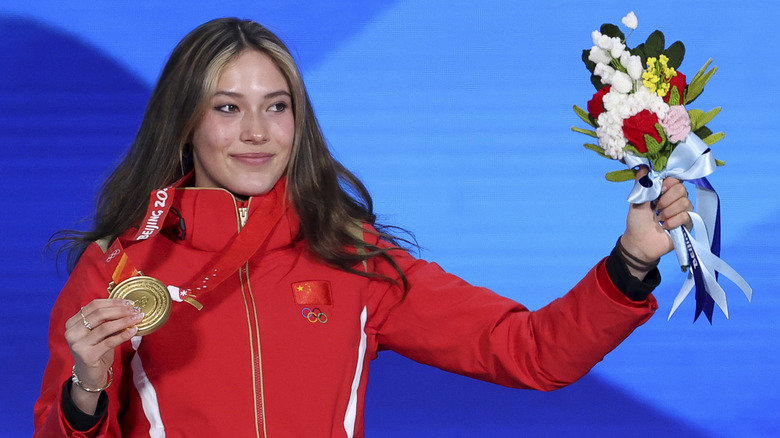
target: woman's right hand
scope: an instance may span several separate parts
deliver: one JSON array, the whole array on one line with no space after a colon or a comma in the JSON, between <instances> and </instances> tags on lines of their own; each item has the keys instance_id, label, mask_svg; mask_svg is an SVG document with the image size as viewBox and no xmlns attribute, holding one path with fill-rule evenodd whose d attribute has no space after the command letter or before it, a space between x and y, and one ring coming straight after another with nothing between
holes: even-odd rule
<instances>
[{"instance_id":1,"label":"woman's right hand","mask_svg":"<svg viewBox=\"0 0 780 438\"><path fill-rule=\"evenodd\" d=\"M76 374L83 385L89 388L101 388L108 383L109 367L113 364L115 348L133 337L137 331L136 326L144 316L132 301L116 299L97 299L92 301L65 322L65 337L73 356ZM77 385L71 387L71 397L76 405L86 414L94 414L100 392L86 392Z\"/></svg>"}]
</instances>

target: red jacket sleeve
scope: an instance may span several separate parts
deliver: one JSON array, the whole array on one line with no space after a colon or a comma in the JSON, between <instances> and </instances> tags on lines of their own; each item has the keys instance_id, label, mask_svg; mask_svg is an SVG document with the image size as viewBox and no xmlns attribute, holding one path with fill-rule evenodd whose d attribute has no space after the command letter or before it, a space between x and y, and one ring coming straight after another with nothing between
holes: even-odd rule
<instances>
[{"instance_id":1,"label":"red jacket sleeve","mask_svg":"<svg viewBox=\"0 0 780 438\"><path fill-rule=\"evenodd\" d=\"M108 294L106 288L111 275L105 271L104 254L97 244L92 244L85 251L54 305L51 316L48 341L50 356L44 373L41 394L34 407L35 437L79 437L120 436L116 421L111 420L116 417L121 406L119 402L119 392L123 378L123 363L130 359L127 348L119 347L115 353L114 370L114 382L106 391L109 398L109 412L91 431L81 432L73 430L66 420L62 410L62 385L70 378L73 359L64 335L66 321L78 312L80 308L96 298L107 298Z\"/></svg>"},{"instance_id":2,"label":"red jacket sleeve","mask_svg":"<svg viewBox=\"0 0 780 438\"><path fill-rule=\"evenodd\" d=\"M652 315L657 305L652 295L642 302L632 302L615 287L608 275L603 260L595 267L567 294L536 311L530 311L524 306L484 288L476 287L453 275L444 272L438 265L415 259L403 251L392 251L394 259L404 271L410 285L406 297L402 300L397 287L390 288L375 306L377 319L373 326L379 347L393 350L418 362L432 365L445 370L512 387L552 390L572 383L584 375L610 351ZM377 269L388 275L394 276L391 268L383 263L377 263Z\"/></svg>"}]
</instances>

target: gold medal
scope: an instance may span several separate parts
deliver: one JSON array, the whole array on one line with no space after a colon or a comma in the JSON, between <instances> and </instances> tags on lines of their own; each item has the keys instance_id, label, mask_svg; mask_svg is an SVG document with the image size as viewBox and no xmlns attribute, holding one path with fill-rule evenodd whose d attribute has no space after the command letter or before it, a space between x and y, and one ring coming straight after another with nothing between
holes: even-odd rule
<instances>
[{"instance_id":1,"label":"gold medal","mask_svg":"<svg viewBox=\"0 0 780 438\"><path fill-rule=\"evenodd\" d=\"M145 316L140 323L136 325L138 329L137 336L147 335L159 329L168 319L171 313L172 301L167 288L162 282L152 277L141 275L128 278L117 285L111 282L108 289L110 299L125 299L133 302L135 306L140 307Z\"/></svg>"}]
</instances>

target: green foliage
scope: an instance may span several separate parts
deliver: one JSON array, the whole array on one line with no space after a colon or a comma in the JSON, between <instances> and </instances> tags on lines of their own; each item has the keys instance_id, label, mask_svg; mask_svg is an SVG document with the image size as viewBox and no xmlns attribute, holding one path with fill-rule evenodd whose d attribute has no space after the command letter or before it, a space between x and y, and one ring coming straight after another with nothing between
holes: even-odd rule
<instances>
[{"instance_id":1,"label":"green foliage","mask_svg":"<svg viewBox=\"0 0 780 438\"><path fill-rule=\"evenodd\" d=\"M662 143L659 143L654 137L649 134L645 134L644 136L647 149L647 156L652 158L657 157L663 148Z\"/></svg>"},{"instance_id":2,"label":"green foliage","mask_svg":"<svg viewBox=\"0 0 780 438\"><path fill-rule=\"evenodd\" d=\"M665 39L663 33L660 31L656 30L648 37L644 45L644 51L648 58L651 57L657 57L664 52L665 44Z\"/></svg>"},{"instance_id":3,"label":"green foliage","mask_svg":"<svg viewBox=\"0 0 780 438\"><path fill-rule=\"evenodd\" d=\"M582 120L587 123L591 126L595 128L598 126L595 119L586 111L574 104L573 108L575 112L581 120Z\"/></svg>"},{"instance_id":4,"label":"green foliage","mask_svg":"<svg viewBox=\"0 0 780 438\"><path fill-rule=\"evenodd\" d=\"M681 103L681 97L679 91L677 87L672 87L669 95L669 99L668 104L671 106L680 105Z\"/></svg>"},{"instance_id":5,"label":"green foliage","mask_svg":"<svg viewBox=\"0 0 780 438\"><path fill-rule=\"evenodd\" d=\"M647 152L644 154L638 154L638 155L647 157L653 164L653 168L659 170L665 168L672 146L667 137L662 127L659 123L655 123L655 128L661 140L657 141L654 137L648 134L645 134L645 139L647 148Z\"/></svg>"},{"instance_id":6,"label":"green foliage","mask_svg":"<svg viewBox=\"0 0 780 438\"><path fill-rule=\"evenodd\" d=\"M600 32L604 35L611 37L618 37L621 41L625 41L625 36L618 26L608 23L606 23L601 25Z\"/></svg>"},{"instance_id":7,"label":"green foliage","mask_svg":"<svg viewBox=\"0 0 780 438\"><path fill-rule=\"evenodd\" d=\"M707 127L703 126L698 129L694 130L693 129L694 134L698 136L699 138L703 139L713 134L711 130Z\"/></svg>"},{"instance_id":8,"label":"green foliage","mask_svg":"<svg viewBox=\"0 0 780 438\"><path fill-rule=\"evenodd\" d=\"M710 146L717 142L721 140L726 136L723 132L719 132L708 136L706 138L702 138L702 141L709 146Z\"/></svg>"},{"instance_id":9,"label":"green foliage","mask_svg":"<svg viewBox=\"0 0 780 438\"><path fill-rule=\"evenodd\" d=\"M640 56L641 60L643 66L646 66L648 56L647 55L645 51L645 44L643 43L641 44L640 44L634 48L629 50L632 54L636 56Z\"/></svg>"},{"instance_id":10,"label":"green foliage","mask_svg":"<svg viewBox=\"0 0 780 438\"><path fill-rule=\"evenodd\" d=\"M605 158L611 159L611 157L610 157L604 153L603 149L599 146L594 144L593 144L588 143L584 144L584 147L593 151L597 153L601 156Z\"/></svg>"},{"instance_id":11,"label":"green foliage","mask_svg":"<svg viewBox=\"0 0 780 438\"><path fill-rule=\"evenodd\" d=\"M653 161L653 168L656 169L663 169L665 168L668 161L668 157L664 155L661 155L654 160Z\"/></svg>"},{"instance_id":12,"label":"green foliage","mask_svg":"<svg viewBox=\"0 0 780 438\"><path fill-rule=\"evenodd\" d=\"M596 131L588 130L576 127L572 127L572 130L595 138L598 138Z\"/></svg>"},{"instance_id":13,"label":"green foliage","mask_svg":"<svg viewBox=\"0 0 780 438\"><path fill-rule=\"evenodd\" d=\"M653 57L657 58L662 54L666 55L669 59L668 66L677 69L682 63L685 53L685 48L683 43L679 41L675 42L667 48L665 48L665 36L661 31L656 30L647 38L646 42L640 44L633 48L629 49L632 54L640 57L642 62L643 66L647 64L647 59Z\"/></svg>"},{"instance_id":14,"label":"green foliage","mask_svg":"<svg viewBox=\"0 0 780 438\"><path fill-rule=\"evenodd\" d=\"M715 159L716 166L725 166L726 163L725 162L721 160Z\"/></svg>"},{"instance_id":15,"label":"green foliage","mask_svg":"<svg viewBox=\"0 0 780 438\"><path fill-rule=\"evenodd\" d=\"M608 181L615 182L621 182L633 180L636 178L636 172L632 169L624 169L620 170L608 172L605 176Z\"/></svg>"},{"instance_id":16,"label":"green foliage","mask_svg":"<svg viewBox=\"0 0 780 438\"><path fill-rule=\"evenodd\" d=\"M687 110L691 121L691 130L696 131L704 126L708 123L721 111L721 107L717 107L705 113L703 110L695 109Z\"/></svg>"},{"instance_id":17,"label":"green foliage","mask_svg":"<svg viewBox=\"0 0 780 438\"><path fill-rule=\"evenodd\" d=\"M663 52L669 59L668 66L677 70L682 63L684 56L685 52L685 48L682 42L676 41Z\"/></svg>"},{"instance_id":18,"label":"green foliage","mask_svg":"<svg viewBox=\"0 0 780 438\"><path fill-rule=\"evenodd\" d=\"M644 153L640 153L637 148L634 145L628 144L624 147L624 152L625 150L627 154L628 153L638 156L645 156L645 154Z\"/></svg>"},{"instance_id":19,"label":"green foliage","mask_svg":"<svg viewBox=\"0 0 780 438\"><path fill-rule=\"evenodd\" d=\"M690 82L686 88L685 99L685 105L686 105L694 101L703 91L704 87L717 70L717 67L714 67L708 71L707 70L713 59L709 59L705 64L690 81Z\"/></svg>"}]
</instances>

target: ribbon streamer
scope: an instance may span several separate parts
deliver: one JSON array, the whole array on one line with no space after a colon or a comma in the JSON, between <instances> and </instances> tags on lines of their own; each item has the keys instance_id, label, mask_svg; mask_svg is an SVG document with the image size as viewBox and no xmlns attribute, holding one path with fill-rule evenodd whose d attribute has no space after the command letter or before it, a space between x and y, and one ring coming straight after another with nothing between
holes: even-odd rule
<instances>
[{"instance_id":1,"label":"ribbon streamer","mask_svg":"<svg viewBox=\"0 0 780 438\"><path fill-rule=\"evenodd\" d=\"M646 166L650 169L648 174L636 182L628 198L631 203L642 203L656 200L661 193L663 179L672 177L693 183L696 187L697 210L702 214L690 213L696 235L695 240L685 227L679 227L669 231L681 267L685 270L689 267L687 279L674 301L669 319L695 285L696 307L694 321L704 312L711 324L713 310L716 303L728 319L728 312L725 293L717 281L719 271L738 286L750 300L752 296L752 289L738 273L720 258L720 208L717 194L705 177L712 173L716 167L715 159L706 143L693 133L689 133L686 138L675 147L668 160L666 167L659 171L654 170L651 162L648 158L629 155L625 156L625 163L631 168Z\"/></svg>"},{"instance_id":2,"label":"ribbon streamer","mask_svg":"<svg viewBox=\"0 0 780 438\"><path fill-rule=\"evenodd\" d=\"M726 296L725 292L717 282L717 273L721 273L741 289L749 301L752 299L752 289L746 281L730 266L710 251L711 240L713 236L702 233L698 230L707 229L703 219L699 214L692 212L689 214L697 231L696 238L690 235L686 229L682 227L682 232L691 261L691 268L681 290L675 298L669 315L669 319L695 285L697 297L697 319L702 309L711 323L712 311L698 306L698 296L700 292L706 294L723 312L728 319L728 312Z\"/></svg>"}]
</instances>

